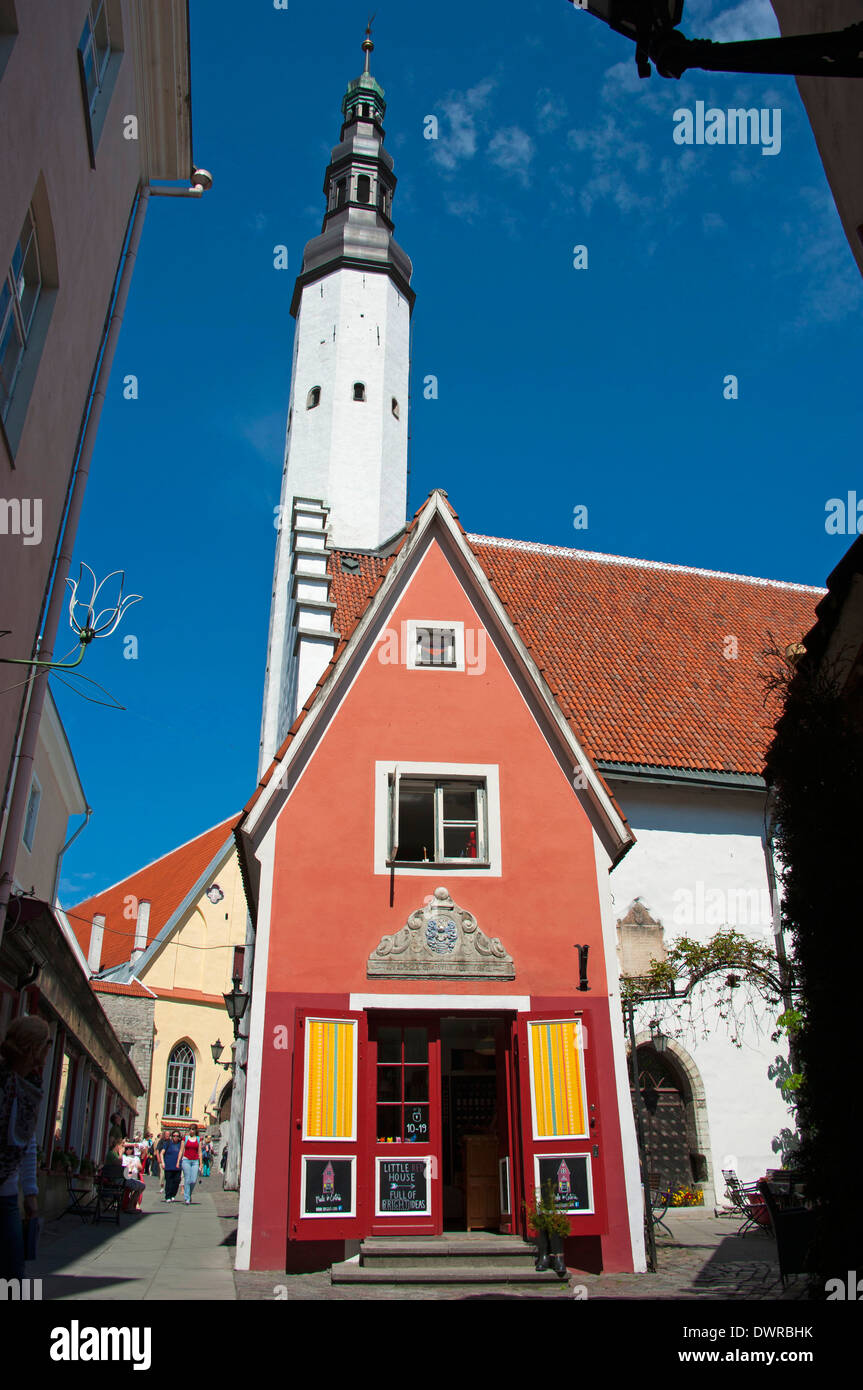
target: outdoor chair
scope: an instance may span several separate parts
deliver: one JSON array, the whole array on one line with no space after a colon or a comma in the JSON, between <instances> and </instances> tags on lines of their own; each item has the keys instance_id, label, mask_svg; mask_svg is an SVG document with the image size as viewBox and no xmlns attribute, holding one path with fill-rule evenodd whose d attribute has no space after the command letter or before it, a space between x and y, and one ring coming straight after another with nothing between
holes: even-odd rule
<instances>
[{"instance_id":1,"label":"outdoor chair","mask_svg":"<svg viewBox=\"0 0 863 1390\"><path fill-rule=\"evenodd\" d=\"M84 1223L89 1219L95 1200L92 1185L82 1186L82 1179L76 1177L67 1169L66 1176L68 1199L68 1203L61 1216L74 1213L79 1215Z\"/></svg>"},{"instance_id":2,"label":"outdoor chair","mask_svg":"<svg viewBox=\"0 0 863 1390\"><path fill-rule=\"evenodd\" d=\"M97 1179L95 1204L92 1218L93 1224L98 1224L101 1218L114 1214L115 1224L119 1225L120 1213L126 1188L123 1180L115 1181L104 1179L100 1173Z\"/></svg>"},{"instance_id":3,"label":"outdoor chair","mask_svg":"<svg viewBox=\"0 0 863 1390\"><path fill-rule=\"evenodd\" d=\"M647 1175L648 1179L648 1191L650 1203L651 1219L654 1227L661 1226L669 1236L674 1235L663 1219L668 1209L669 1191L667 1186L659 1175L651 1172Z\"/></svg>"},{"instance_id":4,"label":"outdoor chair","mask_svg":"<svg viewBox=\"0 0 863 1390\"><path fill-rule=\"evenodd\" d=\"M734 1170L721 1170L726 1184L726 1194L732 1205L744 1218L735 1234L743 1237L752 1230L759 1230L769 1234L769 1216L757 1183L743 1185Z\"/></svg>"},{"instance_id":5,"label":"outdoor chair","mask_svg":"<svg viewBox=\"0 0 863 1390\"><path fill-rule=\"evenodd\" d=\"M770 1227L776 1241L778 1259L783 1288L789 1275L811 1272L810 1250L815 1236L816 1210L802 1206L780 1207L768 1182L762 1179L758 1185L769 1217Z\"/></svg>"}]
</instances>

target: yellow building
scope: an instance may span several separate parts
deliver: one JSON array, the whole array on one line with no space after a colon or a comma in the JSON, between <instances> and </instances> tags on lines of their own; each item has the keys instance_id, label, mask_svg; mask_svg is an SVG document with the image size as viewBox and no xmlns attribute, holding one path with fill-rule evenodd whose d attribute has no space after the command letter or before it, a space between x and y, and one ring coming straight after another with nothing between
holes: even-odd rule
<instances>
[{"instance_id":1,"label":"yellow building","mask_svg":"<svg viewBox=\"0 0 863 1390\"><path fill-rule=\"evenodd\" d=\"M231 991L234 978L243 981L247 910L233 835L235 816L66 912L91 971L91 984L147 1088L139 1102L136 1129L155 1133L163 1126L213 1125L230 1114L231 1072L213 1059L212 1046L217 1040L225 1044L220 1062L230 1063L233 1032L222 996Z\"/></svg>"}]
</instances>

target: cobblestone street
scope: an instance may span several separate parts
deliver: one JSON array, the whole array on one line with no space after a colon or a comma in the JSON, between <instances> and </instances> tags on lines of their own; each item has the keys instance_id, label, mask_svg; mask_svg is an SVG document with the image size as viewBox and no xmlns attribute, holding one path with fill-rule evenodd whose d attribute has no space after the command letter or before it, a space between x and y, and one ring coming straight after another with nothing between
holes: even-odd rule
<instances>
[{"instance_id":1,"label":"cobblestone street","mask_svg":"<svg viewBox=\"0 0 863 1390\"><path fill-rule=\"evenodd\" d=\"M665 1217L674 1236L661 1235L658 1245L659 1271L655 1274L625 1274L599 1275L570 1272L570 1296L578 1285L585 1287L588 1299L617 1300L799 1300L805 1296L805 1281L793 1279L783 1291L772 1237L756 1232L739 1239L735 1234L738 1224L736 1219L689 1213L677 1215L669 1212ZM358 1287L331 1285L328 1271L292 1276L281 1272L233 1272L239 1300L286 1299L316 1301L418 1300L544 1300L566 1298L561 1289L520 1289L498 1285L393 1287L388 1285ZM237 1194L219 1190L212 1193L222 1223L224 1240L232 1240L236 1228Z\"/></svg>"}]
</instances>

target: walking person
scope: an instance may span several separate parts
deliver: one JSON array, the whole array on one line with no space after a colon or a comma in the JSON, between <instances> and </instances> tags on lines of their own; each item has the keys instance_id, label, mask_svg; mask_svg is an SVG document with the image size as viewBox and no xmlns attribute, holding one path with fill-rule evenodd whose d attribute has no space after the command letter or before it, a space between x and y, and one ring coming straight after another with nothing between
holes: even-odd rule
<instances>
[{"instance_id":1,"label":"walking person","mask_svg":"<svg viewBox=\"0 0 863 1390\"><path fill-rule=\"evenodd\" d=\"M145 1184L142 1178L142 1160L134 1145L126 1144L122 1162L126 1194L124 1198L124 1209L128 1210L130 1205L134 1199L134 1210L140 1214L141 1210Z\"/></svg>"},{"instance_id":2,"label":"walking person","mask_svg":"<svg viewBox=\"0 0 863 1390\"><path fill-rule=\"evenodd\" d=\"M20 1180L24 1195L24 1210L28 1218L37 1216L36 1145L36 1128L42 1097L42 1071L50 1042L50 1031L43 1019L36 1017L22 1017L11 1023L0 1046L0 1279L23 1279L25 1254L23 1228L19 1213L18 1189Z\"/></svg>"},{"instance_id":3,"label":"walking person","mask_svg":"<svg viewBox=\"0 0 863 1390\"><path fill-rule=\"evenodd\" d=\"M170 1132L164 1128L154 1146L153 1154L160 1181L160 1192L164 1192L165 1184L165 1173L163 1159L163 1153L166 1146L170 1141Z\"/></svg>"},{"instance_id":4,"label":"walking person","mask_svg":"<svg viewBox=\"0 0 863 1390\"><path fill-rule=\"evenodd\" d=\"M173 1202L176 1196L181 1176L180 1157L182 1142L179 1131L172 1131L168 1139L161 1150L160 1157L165 1179L164 1189L166 1202Z\"/></svg>"},{"instance_id":5,"label":"walking person","mask_svg":"<svg viewBox=\"0 0 863 1390\"><path fill-rule=\"evenodd\" d=\"M208 1138L203 1141L202 1156L202 1179L209 1178L210 1174L213 1155L213 1146Z\"/></svg>"},{"instance_id":6,"label":"walking person","mask_svg":"<svg viewBox=\"0 0 863 1390\"><path fill-rule=\"evenodd\" d=\"M201 1161L202 1145L198 1135L198 1127L193 1124L184 1138L180 1152L180 1158L183 1175L184 1190L183 1199L186 1205L191 1204L191 1196L198 1179Z\"/></svg>"}]
</instances>

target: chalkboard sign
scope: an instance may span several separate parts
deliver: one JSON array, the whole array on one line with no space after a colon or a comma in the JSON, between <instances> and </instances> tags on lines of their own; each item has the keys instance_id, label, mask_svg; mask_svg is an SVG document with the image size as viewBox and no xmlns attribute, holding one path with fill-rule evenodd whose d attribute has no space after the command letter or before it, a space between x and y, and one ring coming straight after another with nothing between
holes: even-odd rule
<instances>
[{"instance_id":1,"label":"chalkboard sign","mask_svg":"<svg viewBox=\"0 0 863 1390\"><path fill-rule=\"evenodd\" d=\"M430 1215L430 1191L428 1183L427 1159L421 1158L400 1160L378 1159L377 1188L377 1212L381 1215Z\"/></svg>"},{"instance_id":2,"label":"chalkboard sign","mask_svg":"<svg viewBox=\"0 0 863 1390\"><path fill-rule=\"evenodd\" d=\"M354 1214L354 1158L337 1157L304 1157L304 1183L303 1216L342 1216Z\"/></svg>"},{"instance_id":3,"label":"chalkboard sign","mask_svg":"<svg viewBox=\"0 0 863 1390\"><path fill-rule=\"evenodd\" d=\"M544 1193L547 1189L547 1184L551 1184L556 1204L561 1211L573 1214L593 1212L593 1205L590 1172L590 1160L588 1154L537 1155L536 1166L537 1188Z\"/></svg>"}]
</instances>

